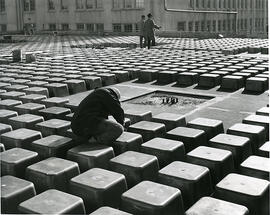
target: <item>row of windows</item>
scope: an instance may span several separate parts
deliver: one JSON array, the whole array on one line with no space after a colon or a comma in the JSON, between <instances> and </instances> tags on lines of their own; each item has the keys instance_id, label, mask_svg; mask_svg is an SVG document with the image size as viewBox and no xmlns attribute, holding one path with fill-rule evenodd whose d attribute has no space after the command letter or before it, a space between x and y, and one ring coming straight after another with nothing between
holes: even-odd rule
<instances>
[{"instance_id":1,"label":"row of windows","mask_svg":"<svg viewBox=\"0 0 270 215\"><path fill-rule=\"evenodd\" d=\"M84 31L82 30L86 30L90 32L103 32L104 30L104 24L102 23L92 23L88 24L78 23L76 25L77 30ZM51 23L50 25L49 23L49 30L52 31L61 30L66 31L70 30L70 25L66 23L64 23L60 25L60 29L58 29L56 24L55 23Z\"/></svg>"},{"instance_id":2,"label":"row of windows","mask_svg":"<svg viewBox=\"0 0 270 215\"><path fill-rule=\"evenodd\" d=\"M0 0L0 12L6 11L5 10L5 6L6 8L5 4L5 0Z\"/></svg>"},{"instance_id":3,"label":"row of windows","mask_svg":"<svg viewBox=\"0 0 270 215\"><path fill-rule=\"evenodd\" d=\"M207 20L209 21L194 21L196 22L191 21L187 22L183 21L184 22L178 22L177 26L177 30L180 31L188 31L192 32L195 31L195 32L202 31L214 32L221 31L234 31L236 26L235 25L235 20L211 20L213 21ZM253 19L249 19L249 25L251 26L248 26L248 19L239 19L237 22L237 28L240 30L247 30L248 28L253 26ZM264 19L257 18L256 20L255 18L255 28L256 30L265 28L264 27Z\"/></svg>"},{"instance_id":4,"label":"row of windows","mask_svg":"<svg viewBox=\"0 0 270 215\"><path fill-rule=\"evenodd\" d=\"M189 0L189 6L192 8L196 7L197 8L234 8L235 10L236 6L240 9L240 8L244 9L251 8L263 9L267 3L267 0L225 0Z\"/></svg>"},{"instance_id":5,"label":"row of windows","mask_svg":"<svg viewBox=\"0 0 270 215\"><path fill-rule=\"evenodd\" d=\"M97 32L103 32L104 30L104 24L100 23L96 24L92 23L86 23L88 24L82 23L77 23L76 26L76 30L82 31ZM133 24L129 23L124 24L118 23L113 23L112 26L113 32L129 32L138 31L138 27L136 23L134 27ZM60 29L65 31L70 30L70 28L69 24L64 23L60 25ZM54 31L58 30L57 26L55 23L51 23L50 25L49 23L49 29L50 31Z\"/></svg>"},{"instance_id":6,"label":"row of windows","mask_svg":"<svg viewBox=\"0 0 270 215\"><path fill-rule=\"evenodd\" d=\"M143 8L144 6L144 0L111 0L113 1L112 5L113 9L122 9L122 8L126 9L139 8ZM87 9L102 9L103 7L103 1L101 0L77 0L75 1L76 7L76 9L80 10ZM56 1L58 0L47 0L48 2L48 10L55 10L56 8ZM64 10L68 9L68 5L66 0L61 0L60 5L61 9Z\"/></svg>"}]
</instances>

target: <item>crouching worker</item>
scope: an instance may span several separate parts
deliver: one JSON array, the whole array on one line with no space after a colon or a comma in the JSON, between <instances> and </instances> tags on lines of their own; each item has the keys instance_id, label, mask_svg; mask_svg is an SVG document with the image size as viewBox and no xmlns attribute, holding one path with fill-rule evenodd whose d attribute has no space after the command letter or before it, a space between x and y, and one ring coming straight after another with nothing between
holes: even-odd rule
<instances>
[{"instance_id":1,"label":"crouching worker","mask_svg":"<svg viewBox=\"0 0 270 215\"><path fill-rule=\"evenodd\" d=\"M95 90L88 95L80 104L75 112L71 122L71 126L73 133L81 138L85 139L102 144L110 145L123 133L124 129L123 127L124 123L124 112L119 101L120 97L120 93L118 89L111 87L112 88L100 88ZM107 116L112 115L117 122L109 120Z\"/></svg>"}]
</instances>

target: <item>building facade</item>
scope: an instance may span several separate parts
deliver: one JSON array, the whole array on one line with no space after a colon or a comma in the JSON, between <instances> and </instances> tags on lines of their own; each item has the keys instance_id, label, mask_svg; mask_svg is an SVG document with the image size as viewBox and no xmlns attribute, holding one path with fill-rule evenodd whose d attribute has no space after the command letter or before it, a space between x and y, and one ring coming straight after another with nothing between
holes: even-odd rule
<instances>
[{"instance_id":1,"label":"building facade","mask_svg":"<svg viewBox=\"0 0 270 215\"><path fill-rule=\"evenodd\" d=\"M268 32L268 0L0 0L0 30L2 33L9 32L20 32L35 33L33 32L46 33L52 31L71 33L100 34L106 33L113 34L135 34L138 29L137 23L140 19L141 15L146 15L151 12L155 19L156 23L162 27L159 33L164 35L189 36L203 35L208 36L219 34L223 34L227 36L235 36L266 37Z\"/></svg>"}]
</instances>

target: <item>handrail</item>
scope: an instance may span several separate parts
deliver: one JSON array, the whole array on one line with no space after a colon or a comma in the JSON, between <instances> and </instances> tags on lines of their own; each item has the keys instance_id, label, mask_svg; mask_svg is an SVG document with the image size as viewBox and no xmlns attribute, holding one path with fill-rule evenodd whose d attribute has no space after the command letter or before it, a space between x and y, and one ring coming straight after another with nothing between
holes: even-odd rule
<instances>
[{"instance_id":1,"label":"handrail","mask_svg":"<svg viewBox=\"0 0 270 215\"><path fill-rule=\"evenodd\" d=\"M195 13L210 13L225 14L238 14L238 12L236 11L223 11L219 10L221 11L215 10L216 11L208 10L191 10L175 9L169 9L167 5L167 0L164 0L164 7L165 11L172 12L180 12Z\"/></svg>"},{"instance_id":2,"label":"handrail","mask_svg":"<svg viewBox=\"0 0 270 215\"><path fill-rule=\"evenodd\" d=\"M165 11L170 12L178 12L195 13L204 13L221 14L231 14L235 15L235 27L234 32L237 33L237 20L238 12L236 11L221 11L215 10L217 11L207 10L191 10L175 9L169 9L167 5L167 0L163 0L164 2L164 7Z\"/></svg>"}]
</instances>

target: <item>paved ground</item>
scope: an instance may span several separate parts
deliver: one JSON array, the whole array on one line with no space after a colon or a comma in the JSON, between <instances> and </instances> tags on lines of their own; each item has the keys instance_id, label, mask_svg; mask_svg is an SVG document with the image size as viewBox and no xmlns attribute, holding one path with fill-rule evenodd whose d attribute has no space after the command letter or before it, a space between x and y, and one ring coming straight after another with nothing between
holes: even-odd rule
<instances>
[{"instance_id":1,"label":"paved ground","mask_svg":"<svg viewBox=\"0 0 270 215\"><path fill-rule=\"evenodd\" d=\"M148 124L140 130L144 123L140 121L137 129L133 122L128 130L131 134L125 133L111 146L85 144L77 148L78 140L69 129L71 119L69 114L74 112L79 104L93 89L90 81L96 80L100 87L106 85L118 88L122 96L121 100L124 110L139 110L143 112L151 111L153 116L162 113L173 113L183 115L187 123L196 118L203 117L222 121L225 129L224 136L230 127L269 104L268 89L265 84L269 80L268 57L265 53L269 40L232 38L201 40L194 39L158 38L158 45L150 50L136 48L138 42L136 37L40 36L24 37L25 42L0 45L0 135L1 149L6 148L1 154L1 193L2 213L84 213L88 214L99 208L101 214L119 213L119 209L135 214L162 214L154 211L161 209L171 214L188 215L212 215L219 211L223 214L247 214L246 206L252 215L267 215L269 211L269 198L266 194L270 191L268 174L270 170L269 153L270 149L268 139L263 134L263 128L269 128L269 114L258 123L265 127L254 128L249 131L236 131L235 142L229 136L227 150L219 150L205 138L213 132L222 133L220 126L212 130L199 131L200 135L191 140L181 139L182 143L171 134L164 135L164 125L159 123L160 128ZM198 77L222 71L235 77L244 70L250 77L260 77L260 92L245 91L245 74L240 77L244 84L233 90L226 90L222 86L223 75L216 75L217 81L212 87L202 88L197 82L186 86L177 84L184 80L183 73L194 74ZM194 101L183 106L158 104L152 105L134 103L157 92L189 98L203 99L206 101L196 106ZM22 62L13 63L11 51L17 49L36 54L36 61L26 64L24 55ZM158 179L158 184L143 181L157 181L156 175L165 165L170 178ZM241 169L240 164L244 161L254 169ZM163 78L167 84L160 84L160 72L168 72ZM236 189L232 193L224 195L221 185L227 189ZM20 164L19 168L14 168L14 159ZM24 186L28 186L27 193L21 194ZM257 82L252 82L252 89L257 89ZM183 136L189 134L184 124ZM180 192L172 187L180 188L183 202L180 198ZM251 143L245 139L240 136L249 136ZM19 209L17 199L23 199L21 204ZM265 151L258 149L261 145L265 147ZM167 138L162 140L155 138L161 136ZM179 129L175 135L181 136ZM149 136L148 128L153 129ZM113 208L101 208L105 205ZM17 114L20 119L13 119ZM39 110L31 110L38 106ZM36 198L34 190L38 191ZM219 199L227 200L222 203ZM192 150L186 150L194 146Z\"/></svg>"}]
</instances>

